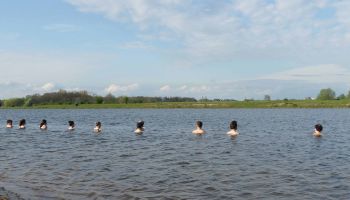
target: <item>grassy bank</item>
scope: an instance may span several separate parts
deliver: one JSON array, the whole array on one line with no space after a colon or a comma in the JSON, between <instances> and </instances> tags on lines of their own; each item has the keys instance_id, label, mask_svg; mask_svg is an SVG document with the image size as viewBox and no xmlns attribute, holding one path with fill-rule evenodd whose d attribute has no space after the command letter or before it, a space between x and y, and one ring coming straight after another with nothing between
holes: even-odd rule
<instances>
[{"instance_id":1,"label":"grassy bank","mask_svg":"<svg viewBox=\"0 0 350 200\"><path fill-rule=\"evenodd\" d=\"M282 100L276 100L272 101L231 101L227 102L223 101L197 102L180 102L146 103L122 104L81 104L77 106L72 104L68 105L35 105L31 107L11 107L6 109L18 108L23 109L23 108L28 109L104 109L109 108L113 109L124 108L350 108L350 100L331 100L327 101L313 100L290 100L286 101Z\"/></svg>"}]
</instances>

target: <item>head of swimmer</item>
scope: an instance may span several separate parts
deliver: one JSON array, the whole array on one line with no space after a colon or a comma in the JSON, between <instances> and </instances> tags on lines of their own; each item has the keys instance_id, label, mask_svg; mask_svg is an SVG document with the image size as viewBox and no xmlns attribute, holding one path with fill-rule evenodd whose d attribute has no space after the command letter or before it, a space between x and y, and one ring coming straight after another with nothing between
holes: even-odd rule
<instances>
[{"instance_id":1,"label":"head of swimmer","mask_svg":"<svg viewBox=\"0 0 350 200\"><path fill-rule=\"evenodd\" d=\"M320 124L316 124L315 127L315 131L322 132L323 128L324 127Z\"/></svg>"},{"instance_id":2,"label":"head of swimmer","mask_svg":"<svg viewBox=\"0 0 350 200\"><path fill-rule=\"evenodd\" d=\"M202 129L203 125L203 122L201 121L196 121L196 126L198 129Z\"/></svg>"},{"instance_id":3,"label":"head of swimmer","mask_svg":"<svg viewBox=\"0 0 350 200\"><path fill-rule=\"evenodd\" d=\"M97 121L99 122L96 122L96 126L97 128L101 128L102 125L101 122Z\"/></svg>"},{"instance_id":4,"label":"head of swimmer","mask_svg":"<svg viewBox=\"0 0 350 200\"><path fill-rule=\"evenodd\" d=\"M20 128L21 127L24 127L26 123L26 120L25 119L21 119L19 123Z\"/></svg>"},{"instance_id":5,"label":"head of swimmer","mask_svg":"<svg viewBox=\"0 0 350 200\"><path fill-rule=\"evenodd\" d=\"M237 122L238 121L231 121L230 125L230 129L233 130L237 130L237 125L238 127Z\"/></svg>"},{"instance_id":6,"label":"head of swimmer","mask_svg":"<svg viewBox=\"0 0 350 200\"><path fill-rule=\"evenodd\" d=\"M44 119L43 119L40 124L40 127L46 126L47 125L47 121Z\"/></svg>"},{"instance_id":7,"label":"head of swimmer","mask_svg":"<svg viewBox=\"0 0 350 200\"><path fill-rule=\"evenodd\" d=\"M75 125L74 121L68 121L68 123L69 127L73 127L71 128L75 127Z\"/></svg>"},{"instance_id":8,"label":"head of swimmer","mask_svg":"<svg viewBox=\"0 0 350 200\"><path fill-rule=\"evenodd\" d=\"M139 128L141 131L144 127L144 121L141 121L137 122L136 126L138 130Z\"/></svg>"}]
</instances>

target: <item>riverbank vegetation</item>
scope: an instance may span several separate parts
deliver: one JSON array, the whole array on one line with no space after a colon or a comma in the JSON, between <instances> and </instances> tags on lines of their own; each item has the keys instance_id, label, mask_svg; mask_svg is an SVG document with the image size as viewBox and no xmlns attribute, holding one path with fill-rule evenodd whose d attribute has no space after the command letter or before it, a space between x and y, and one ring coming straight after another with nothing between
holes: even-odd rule
<instances>
[{"instance_id":1,"label":"riverbank vegetation","mask_svg":"<svg viewBox=\"0 0 350 200\"><path fill-rule=\"evenodd\" d=\"M350 91L347 95L343 94L336 96L335 92L332 89L328 88L320 91L316 99L309 97L302 100L289 99L277 100L271 100L270 95L265 95L263 100L246 99L242 101L238 101L233 99L210 99L204 98L198 99L187 97L152 97L138 96L134 97L122 96L116 97L111 94L104 96L93 95L88 93L87 91L76 91L70 92L63 90L56 92L41 94L30 95L22 98L13 98L1 100L0 105L1 108L36 108L43 109L47 108L54 109L66 109L79 108L83 109L106 108L350 108Z\"/></svg>"}]
</instances>

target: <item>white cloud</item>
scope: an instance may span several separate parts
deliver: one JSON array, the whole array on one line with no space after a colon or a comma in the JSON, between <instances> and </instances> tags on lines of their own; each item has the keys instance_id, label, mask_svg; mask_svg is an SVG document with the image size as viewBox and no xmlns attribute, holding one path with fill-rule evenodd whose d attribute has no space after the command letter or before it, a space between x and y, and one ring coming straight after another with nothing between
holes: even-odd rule
<instances>
[{"instance_id":1,"label":"white cloud","mask_svg":"<svg viewBox=\"0 0 350 200\"><path fill-rule=\"evenodd\" d=\"M210 86L206 85L202 84L204 85L190 85L174 86L174 88L178 88L176 90L172 90L172 86L168 85L165 85L160 88L159 91L163 92L167 92L172 91L173 96L174 95L186 96L204 96L212 91L212 89L218 87L214 85L209 87Z\"/></svg>"},{"instance_id":2,"label":"white cloud","mask_svg":"<svg viewBox=\"0 0 350 200\"><path fill-rule=\"evenodd\" d=\"M194 93L205 93L210 91L211 89L212 88L206 85L200 85L198 86L193 86L188 89L189 92Z\"/></svg>"},{"instance_id":3,"label":"white cloud","mask_svg":"<svg viewBox=\"0 0 350 200\"><path fill-rule=\"evenodd\" d=\"M126 85L122 85L112 84L108 86L105 90L107 93L113 93L111 94L118 93L125 93L136 90L140 87L139 86L137 83L133 83L133 84Z\"/></svg>"},{"instance_id":4,"label":"white cloud","mask_svg":"<svg viewBox=\"0 0 350 200\"><path fill-rule=\"evenodd\" d=\"M349 32L350 34L349 15L350 3L344 1L312 0L295 0L291 1L281 0L272 1L264 0L202 1L170 0L166 1L162 0L145 1L139 0L131 0L127 1L119 0L66 0L71 4L75 6L81 11L102 14L107 18L121 23L130 22L138 26L142 35L151 35L150 38L157 38L161 41L178 39L182 45L183 49L174 50L181 56L184 51L193 63L197 60L230 59L242 56L251 56L263 54L265 56L292 56L292 51L299 56L307 57L311 54L315 54L315 49L318 49L317 56L321 58L332 50L341 47L350 48ZM335 16L317 17L324 9L335 10Z\"/></svg>"},{"instance_id":5,"label":"white cloud","mask_svg":"<svg viewBox=\"0 0 350 200\"><path fill-rule=\"evenodd\" d=\"M255 78L245 80L227 81L216 81L209 84L205 83L205 82L201 84L169 85L162 86L163 90L170 88L177 88L171 91L172 96L184 96L200 98L203 97L214 98L233 99L242 100L248 98L263 99L266 94L270 95L274 99L294 98L303 99L306 97L316 97L321 88L332 88L339 94L348 92L350 88L350 70L347 68L339 65L331 64L326 65L310 66L291 69Z\"/></svg>"},{"instance_id":6,"label":"white cloud","mask_svg":"<svg viewBox=\"0 0 350 200\"><path fill-rule=\"evenodd\" d=\"M184 86L180 86L178 89L178 90L183 91L187 89L189 87L186 85L182 85Z\"/></svg>"},{"instance_id":7,"label":"white cloud","mask_svg":"<svg viewBox=\"0 0 350 200\"><path fill-rule=\"evenodd\" d=\"M80 91L84 90L78 87L67 87L69 88L65 88L63 89L69 92L76 91Z\"/></svg>"},{"instance_id":8,"label":"white cloud","mask_svg":"<svg viewBox=\"0 0 350 200\"><path fill-rule=\"evenodd\" d=\"M0 32L0 40L9 41L13 41L21 37L21 34L19 33L4 33Z\"/></svg>"},{"instance_id":9,"label":"white cloud","mask_svg":"<svg viewBox=\"0 0 350 200\"><path fill-rule=\"evenodd\" d=\"M335 1L333 4L333 6L336 10L336 16L339 23L349 26L350 24L350 15L349 11L350 7L350 2L348 1Z\"/></svg>"},{"instance_id":10,"label":"white cloud","mask_svg":"<svg viewBox=\"0 0 350 200\"><path fill-rule=\"evenodd\" d=\"M154 49L151 45L147 45L146 43L139 41L133 41L135 42L131 42L123 44L121 47L125 49L143 49L150 50Z\"/></svg>"},{"instance_id":11,"label":"white cloud","mask_svg":"<svg viewBox=\"0 0 350 200\"><path fill-rule=\"evenodd\" d=\"M42 84L18 82L0 82L0 88L1 94L0 99L16 97L24 97L27 95L40 94L48 92L52 92L56 90L56 87L54 83L46 83Z\"/></svg>"},{"instance_id":12,"label":"white cloud","mask_svg":"<svg viewBox=\"0 0 350 200\"><path fill-rule=\"evenodd\" d=\"M50 31L63 32L61 33L69 32L73 32L78 31L81 29L77 26L72 24L49 24L51 25L47 25L42 28L45 30Z\"/></svg>"},{"instance_id":13,"label":"white cloud","mask_svg":"<svg viewBox=\"0 0 350 200\"><path fill-rule=\"evenodd\" d=\"M266 76L261 77L261 79L285 80L303 81L319 83L350 83L350 71L349 69L342 66L331 64L327 65L311 66L306 67L298 68L285 71Z\"/></svg>"},{"instance_id":14,"label":"white cloud","mask_svg":"<svg viewBox=\"0 0 350 200\"><path fill-rule=\"evenodd\" d=\"M167 92L171 90L171 87L169 85L166 85L162 86L159 90L162 92Z\"/></svg>"},{"instance_id":15,"label":"white cloud","mask_svg":"<svg viewBox=\"0 0 350 200\"><path fill-rule=\"evenodd\" d=\"M50 82L51 83L46 83L40 88L46 92L53 91L54 88L55 90L55 84L54 84Z\"/></svg>"},{"instance_id":16,"label":"white cloud","mask_svg":"<svg viewBox=\"0 0 350 200\"><path fill-rule=\"evenodd\" d=\"M61 53L56 53L18 52L0 51L0 80L4 82L26 82L38 85L44 82L55 82L60 83L63 79L67 84L70 83L76 85L85 80L80 77L85 77L86 82L92 72L96 77L96 72L97 70L101 71L101 64L107 60L112 59L105 55L100 56L98 55L92 55ZM69 84L67 87L71 87Z\"/></svg>"}]
</instances>

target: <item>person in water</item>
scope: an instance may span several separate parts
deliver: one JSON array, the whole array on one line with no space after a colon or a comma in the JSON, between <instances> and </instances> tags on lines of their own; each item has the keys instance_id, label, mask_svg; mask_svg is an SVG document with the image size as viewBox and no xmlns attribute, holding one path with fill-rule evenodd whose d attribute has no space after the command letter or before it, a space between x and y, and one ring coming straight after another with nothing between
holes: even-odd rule
<instances>
[{"instance_id":1,"label":"person in water","mask_svg":"<svg viewBox=\"0 0 350 200\"><path fill-rule=\"evenodd\" d=\"M196 129L191 132L194 134L196 134L201 135L207 133L202 129L203 123L200 121L196 121Z\"/></svg>"},{"instance_id":2,"label":"person in water","mask_svg":"<svg viewBox=\"0 0 350 200\"><path fill-rule=\"evenodd\" d=\"M140 121L138 122L137 122L136 126L136 130L134 132L138 134L142 134L144 131L144 121Z\"/></svg>"},{"instance_id":3,"label":"person in water","mask_svg":"<svg viewBox=\"0 0 350 200\"><path fill-rule=\"evenodd\" d=\"M9 119L8 119L6 124L6 128L13 128L13 121Z\"/></svg>"},{"instance_id":4,"label":"person in water","mask_svg":"<svg viewBox=\"0 0 350 200\"><path fill-rule=\"evenodd\" d=\"M26 121L25 119L21 119L19 123L19 129L25 129Z\"/></svg>"},{"instance_id":5,"label":"person in water","mask_svg":"<svg viewBox=\"0 0 350 200\"><path fill-rule=\"evenodd\" d=\"M43 119L40 124L40 126L39 126L41 130L47 130L47 121L44 119Z\"/></svg>"},{"instance_id":6,"label":"person in water","mask_svg":"<svg viewBox=\"0 0 350 200\"><path fill-rule=\"evenodd\" d=\"M96 125L94 129L94 132L98 133L102 131L101 126L102 126L101 122L97 121L99 122L96 122Z\"/></svg>"},{"instance_id":7,"label":"person in water","mask_svg":"<svg viewBox=\"0 0 350 200\"><path fill-rule=\"evenodd\" d=\"M74 130L75 129L75 125L74 121L68 121L69 126L68 129L69 130Z\"/></svg>"},{"instance_id":8,"label":"person in water","mask_svg":"<svg viewBox=\"0 0 350 200\"><path fill-rule=\"evenodd\" d=\"M321 124L317 124L316 123L315 128L313 135L317 137L321 137L322 135L323 126Z\"/></svg>"},{"instance_id":9,"label":"person in water","mask_svg":"<svg viewBox=\"0 0 350 200\"><path fill-rule=\"evenodd\" d=\"M237 126L237 121L231 121L230 126L230 131L226 133L229 135L232 136L237 136L239 134L237 130L238 124Z\"/></svg>"}]
</instances>

